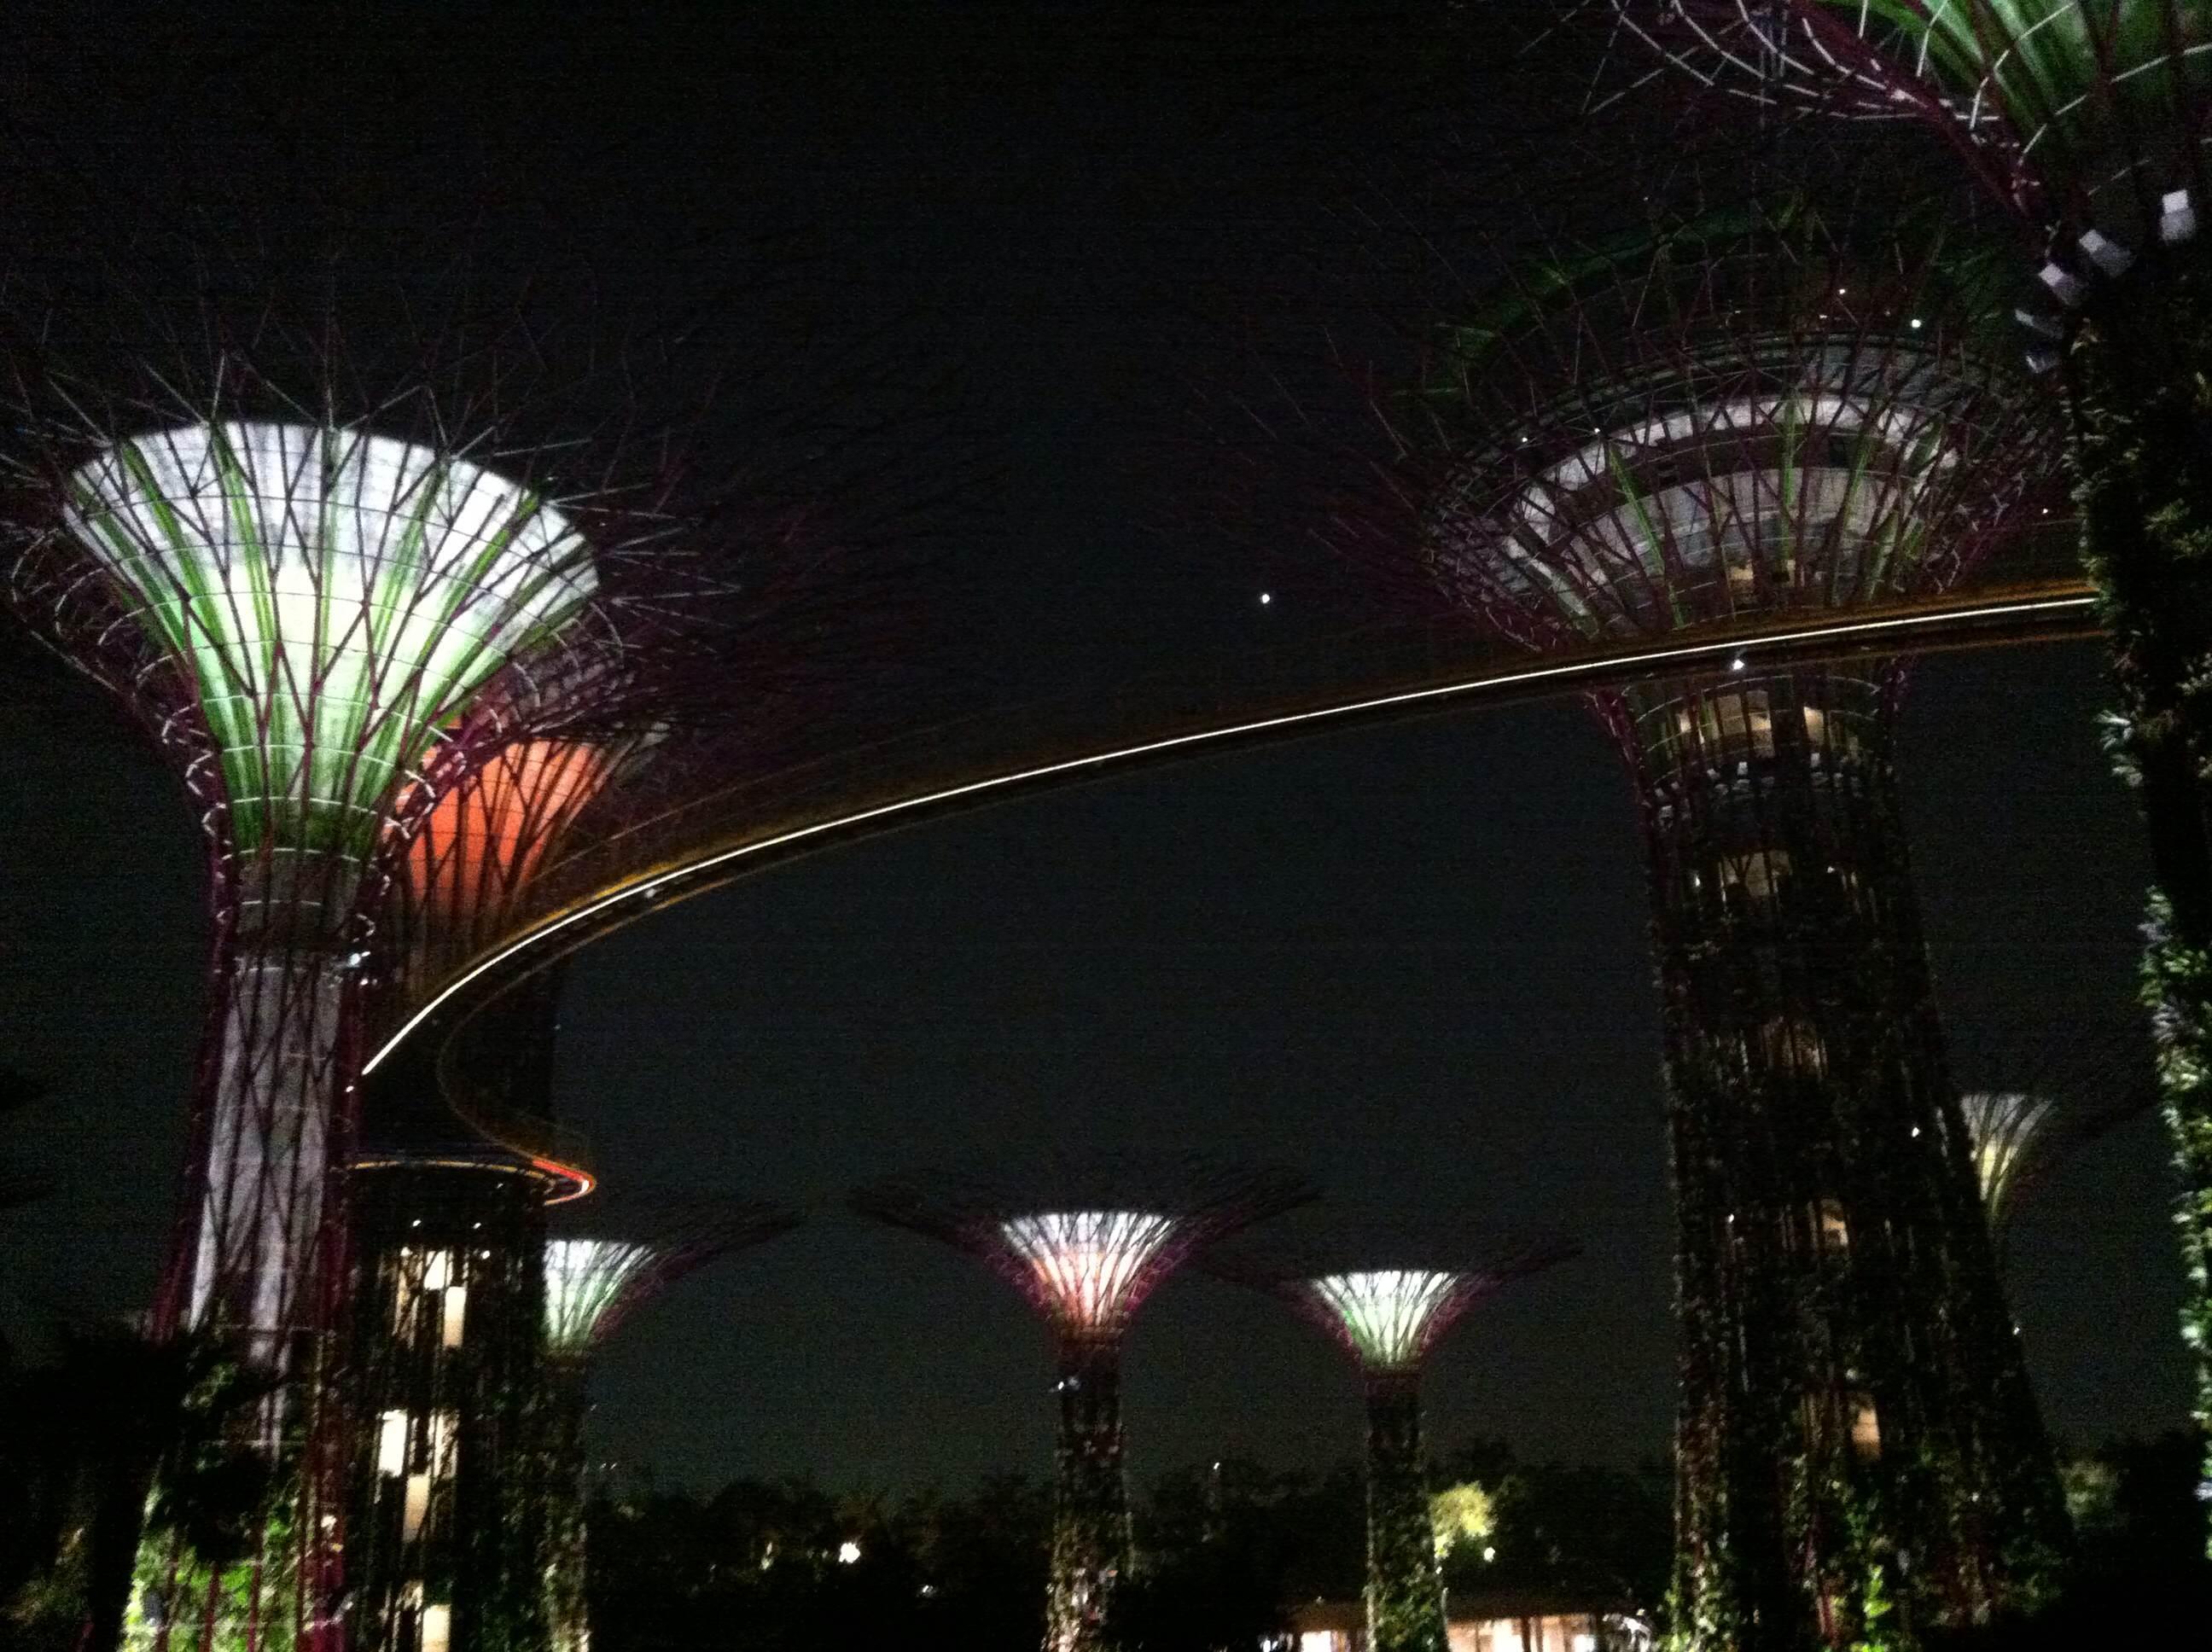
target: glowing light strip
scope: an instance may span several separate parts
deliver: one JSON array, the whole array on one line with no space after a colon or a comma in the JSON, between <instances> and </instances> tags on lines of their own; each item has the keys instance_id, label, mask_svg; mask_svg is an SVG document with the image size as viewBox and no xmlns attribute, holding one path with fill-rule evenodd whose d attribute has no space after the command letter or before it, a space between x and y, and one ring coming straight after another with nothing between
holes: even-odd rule
<instances>
[{"instance_id":1,"label":"glowing light strip","mask_svg":"<svg viewBox=\"0 0 2212 1652\"><path fill-rule=\"evenodd\" d=\"M416 1029L468 987L550 938L629 901L649 902L661 887L755 855L934 805L1048 778L1092 771L1144 756L1293 728L1370 712L1406 708L1486 690L1630 673L1650 666L1708 659L1744 657L1755 649L1820 641L1907 634L1946 625L2040 615L2056 616L2089 609L2095 598L2085 592L1801 629L1750 639L1650 647L1589 660L1533 666L1167 737L1012 771L873 805L712 854L600 896L510 943L451 981L404 1022L364 1065L364 1074L374 1072Z\"/></svg>"}]
</instances>

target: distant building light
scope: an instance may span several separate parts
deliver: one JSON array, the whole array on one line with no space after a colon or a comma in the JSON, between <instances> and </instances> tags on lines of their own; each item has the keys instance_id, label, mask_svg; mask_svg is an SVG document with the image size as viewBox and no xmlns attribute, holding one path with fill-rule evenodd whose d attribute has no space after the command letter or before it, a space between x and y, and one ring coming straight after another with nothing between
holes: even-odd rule
<instances>
[{"instance_id":1,"label":"distant building light","mask_svg":"<svg viewBox=\"0 0 2212 1652\"><path fill-rule=\"evenodd\" d=\"M861 1555L860 1545L856 1541L848 1540L842 1543L837 1552L837 1558L840 1564L850 1565L858 1562Z\"/></svg>"},{"instance_id":2,"label":"distant building light","mask_svg":"<svg viewBox=\"0 0 2212 1652\"><path fill-rule=\"evenodd\" d=\"M1272 604L1272 592L1263 591L1259 595L1259 601L1261 605L1268 605Z\"/></svg>"}]
</instances>

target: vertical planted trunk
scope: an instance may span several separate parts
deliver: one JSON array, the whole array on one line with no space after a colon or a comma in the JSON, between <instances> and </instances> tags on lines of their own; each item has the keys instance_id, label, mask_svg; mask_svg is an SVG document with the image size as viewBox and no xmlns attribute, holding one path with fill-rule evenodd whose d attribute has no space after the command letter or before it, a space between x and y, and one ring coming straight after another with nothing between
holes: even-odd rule
<instances>
[{"instance_id":1,"label":"vertical planted trunk","mask_svg":"<svg viewBox=\"0 0 2212 1652\"><path fill-rule=\"evenodd\" d=\"M544 1600L550 1642L555 1652L587 1652L590 1642L584 1482L586 1466L584 1426L588 1407L586 1365L580 1359L561 1359L550 1365L543 1461L545 1539Z\"/></svg>"},{"instance_id":2,"label":"vertical planted trunk","mask_svg":"<svg viewBox=\"0 0 2212 1652\"><path fill-rule=\"evenodd\" d=\"M1446 1616L1431 1515L1421 1436L1418 1376L1409 1373L1371 1374L1367 1382L1367 1644L1372 1652L1447 1652Z\"/></svg>"},{"instance_id":3,"label":"vertical planted trunk","mask_svg":"<svg viewBox=\"0 0 2212 1652\"><path fill-rule=\"evenodd\" d=\"M542 1515L530 1450L542 1408L543 1223L536 1190L525 1177L491 1166L398 1164L360 1172L356 1217L360 1250L352 1364L356 1418L348 1551L354 1645L361 1652L542 1652L545 1645Z\"/></svg>"},{"instance_id":4,"label":"vertical planted trunk","mask_svg":"<svg viewBox=\"0 0 2212 1652\"><path fill-rule=\"evenodd\" d=\"M1124 1475L1118 1340L1065 1333L1060 1342L1056 1388L1060 1406L1054 1510L1045 1643L1046 1652L1080 1652L1097 1645L1109 1598L1132 1555L1132 1534Z\"/></svg>"},{"instance_id":5,"label":"vertical planted trunk","mask_svg":"<svg viewBox=\"0 0 2212 1652\"><path fill-rule=\"evenodd\" d=\"M1638 766L1650 851L1669 1094L1682 1347L1676 1596L1682 1640L1703 1650L1911 1646L1925 1630L1973 1623L2039 1600L2066 1540L2063 1505L1982 1219L1967 1135L1949 1079L1909 875L1890 754L1891 673L1838 671L1656 685L1611 708Z\"/></svg>"},{"instance_id":6,"label":"vertical planted trunk","mask_svg":"<svg viewBox=\"0 0 2212 1652\"><path fill-rule=\"evenodd\" d=\"M346 955L334 932L352 896L353 867L338 858L271 856L243 867L234 892L236 914L220 999L210 1017L195 1162L204 1168L191 1186L155 1321L159 1336L188 1329L216 1334L247 1365L278 1381L246 1428L270 1477L266 1517L240 1553L196 1554L172 1531L152 1534L140 1558L130 1640L160 1649L185 1645L212 1652L337 1652L343 1646L341 1491L346 1424L342 1399L331 1387L346 1227L340 1166L354 1124L349 1048L354 1012Z\"/></svg>"},{"instance_id":7,"label":"vertical planted trunk","mask_svg":"<svg viewBox=\"0 0 2212 1652\"><path fill-rule=\"evenodd\" d=\"M2164 1108L2184 1188L2176 1218L2189 1282L2183 1333L2197 1359L2197 1421L2212 1440L2212 465L2207 465L2207 428L2212 426L2211 285L2200 257L2175 259L2162 284L2129 280L2100 293L2068 357L2076 439L2073 451L2086 567L2100 592L2124 717L2114 749L2121 770L2137 787L2148 827L2156 890L2148 917L2142 990L2154 1022Z\"/></svg>"}]
</instances>

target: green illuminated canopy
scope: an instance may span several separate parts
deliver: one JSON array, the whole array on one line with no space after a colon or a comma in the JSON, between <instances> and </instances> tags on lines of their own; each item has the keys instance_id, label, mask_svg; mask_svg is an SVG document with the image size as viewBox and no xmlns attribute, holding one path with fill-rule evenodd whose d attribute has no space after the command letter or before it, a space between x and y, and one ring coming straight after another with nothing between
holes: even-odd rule
<instances>
[{"instance_id":1,"label":"green illuminated canopy","mask_svg":"<svg viewBox=\"0 0 2212 1652\"><path fill-rule=\"evenodd\" d=\"M1297 1282L1296 1290L1370 1371L1405 1371L1413 1370L1469 1299L1468 1287L1480 1277L1453 1271L1429 1269L1387 1269L1328 1274Z\"/></svg>"},{"instance_id":2,"label":"green illuminated canopy","mask_svg":"<svg viewBox=\"0 0 2212 1652\"><path fill-rule=\"evenodd\" d=\"M633 1285L657 1259L656 1249L645 1244L589 1239L550 1240L545 1250L545 1330L549 1351L556 1356L579 1357L588 1352Z\"/></svg>"},{"instance_id":3,"label":"green illuminated canopy","mask_svg":"<svg viewBox=\"0 0 2212 1652\"><path fill-rule=\"evenodd\" d=\"M70 477L65 520L70 531L121 586L143 628L186 674L219 755L233 852L276 848L365 855L374 844L407 778L477 691L507 663L569 619L597 585L589 547L564 516L531 490L449 454L348 428L237 422L190 425L115 442Z\"/></svg>"}]
</instances>

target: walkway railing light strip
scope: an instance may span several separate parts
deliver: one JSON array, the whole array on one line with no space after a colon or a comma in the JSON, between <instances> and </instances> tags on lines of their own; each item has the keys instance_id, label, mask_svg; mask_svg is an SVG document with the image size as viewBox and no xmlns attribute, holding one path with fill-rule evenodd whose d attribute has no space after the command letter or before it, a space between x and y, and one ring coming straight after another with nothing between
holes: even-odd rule
<instances>
[{"instance_id":1,"label":"walkway railing light strip","mask_svg":"<svg viewBox=\"0 0 2212 1652\"><path fill-rule=\"evenodd\" d=\"M1883 636L1905 637L1940 628L1966 628L2003 620L2080 614L2094 606L2094 595L2081 590L2042 597L1861 619L1846 619L1755 636L1626 650L1602 657L1533 665L1156 738L1021 768L872 805L715 853L599 896L518 938L454 978L404 1021L365 1064L364 1072L372 1072L418 1028L475 982L568 930L629 902L650 902L663 888L744 859L941 804L1062 775L1073 775L1151 756L1467 695L1550 682L1561 685L1638 674L1650 669L1725 657L1734 662L1758 651L1812 643L1859 644Z\"/></svg>"}]
</instances>

